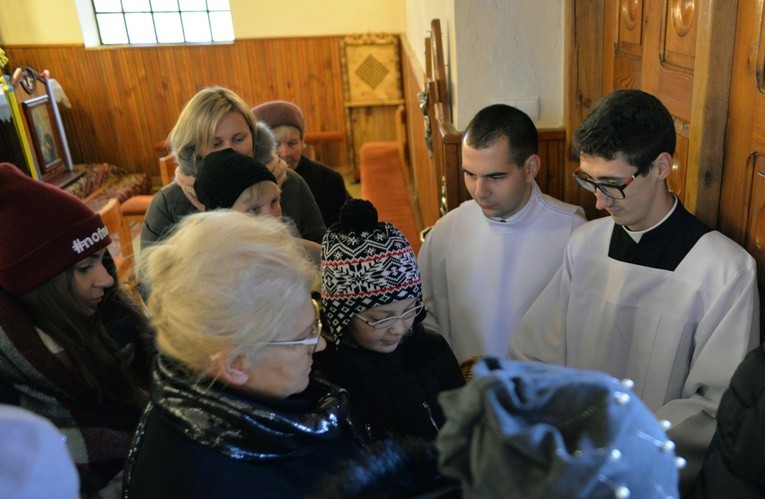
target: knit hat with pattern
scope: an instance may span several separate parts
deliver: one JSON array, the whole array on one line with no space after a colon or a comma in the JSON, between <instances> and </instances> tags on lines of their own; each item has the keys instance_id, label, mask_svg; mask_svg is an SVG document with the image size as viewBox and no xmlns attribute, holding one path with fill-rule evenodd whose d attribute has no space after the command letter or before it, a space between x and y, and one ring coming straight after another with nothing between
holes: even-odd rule
<instances>
[{"instance_id":1,"label":"knit hat with pattern","mask_svg":"<svg viewBox=\"0 0 765 499\"><path fill-rule=\"evenodd\" d=\"M276 184L276 179L266 166L251 157L228 148L223 150L212 152L204 157L198 171L194 185L194 189L198 200L204 205L206 210L211 210L219 208L231 208L242 193L251 186L262 181L270 181Z\"/></svg>"},{"instance_id":2,"label":"knit hat with pattern","mask_svg":"<svg viewBox=\"0 0 765 499\"><path fill-rule=\"evenodd\" d=\"M378 222L377 211L370 201L359 199L349 199L340 210L340 221L330 227L323 238L321 254L322 302L324 321L335 339L339 341L346 327L355 315L368 309L411 298L422 300L421 279L414 252L406 237L394 226L385 222ZM425 309L419 315L424 317Z\"/></svg>"},{"instance_id":3,"label":"knit hat with pattern","mask_svg":"<svg viewBox=\"0 0 765 499\"><path fill-rule=\"evenodd\" d=\"M282 126L289 126L298 130L302 138L305 130L305 121L304 116L300 108L296 105L290 102L282 100L276 100L257 105L251 109L256 119L265 123L272 129Z\"/></svg>"},{"instance_id":4,"label":"knit hat with pattern","mask_svg":"<svg viewBox=\"0 0 765 499\"><path fill-rule=\"evenodd\" d=\"M57 187L37 181L25 175L11 163L1 163L0 168L0 286L17 297L36 288L91 254L109 245L111 241L108 231L98 214L77 197Z\"/></svg>"}]
</instances>

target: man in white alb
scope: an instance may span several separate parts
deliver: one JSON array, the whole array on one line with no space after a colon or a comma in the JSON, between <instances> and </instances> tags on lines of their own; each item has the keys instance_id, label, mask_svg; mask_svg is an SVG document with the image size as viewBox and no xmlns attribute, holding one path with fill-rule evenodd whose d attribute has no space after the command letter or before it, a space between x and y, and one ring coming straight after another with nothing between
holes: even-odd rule
<instances>
[{"instance_id":1,"label":"man in white alb","mask_svg":"<svg viewBox=\"0 0 765 499\"><path fill-rule=\"evenodd\" d=\"M635 382L634 390L658 417L674 424L668 433L678 446L677 454L689 462L682 474L681 489L694 478L715 429L715 411L736 367L759 340L759 310L755 260L739 245L697 220L668 189L666 180L672 169L676 137L672 115L656 97L638 90L621 90L605 96L590 112L573 138L572 151L581 161L575 176L580 185L596 195L596 208L607 210L611 216L586 223L571 235L560 270L511 334L509 357L604 371Z\"/></svg>"},{"instance_id":2,"label":"man in white alb","mask_svg":"<svg viewBox=\"0 0 765 499\"><path fill-rule=\"evenodd\" d=\"M510 106L498 104L489 106L478 112L465 129L462 147L462 167L466 186L473 199L465 202L439 220L425 240L418 257L423 283L423 289L429 311L425 324L438 331L446 338L460 363L474 355L505 356L507 349L510 330L556 272L571 232L584 222L582 208L561 202L542 193L534 180L540 167L537 131L531 119L523 112Z\"/></svg>"}]
</instances>

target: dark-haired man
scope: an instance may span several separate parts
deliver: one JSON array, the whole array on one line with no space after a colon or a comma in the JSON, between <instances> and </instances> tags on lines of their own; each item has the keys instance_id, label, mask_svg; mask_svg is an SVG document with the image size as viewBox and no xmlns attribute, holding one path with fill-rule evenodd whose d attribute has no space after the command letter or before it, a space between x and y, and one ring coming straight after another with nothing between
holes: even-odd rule
<instances>
[{"instance_id":1,"label":"dark-haired man","mask_svg":"<svg viewBox=\"0 0 765 499\"><path fill-rule=\"evenodd\" d=\"M465 129L462 147L462 166L466 187L473 199L465 202L439 220L424 242L418 257L429 314L425 322L446 337L460 363L474 355L504 356L508 346L508 333L555 273L571 232L584 222L582 208L561 202L542 193L534 180L540 167L537 130L530 118L520 110L506 105L490 105L478 112Z\"/></svg>"},{"instance_id":2,"label":"dark-haired man","mask_svg":"<svg viewBox=\"0 0 765 499\"><path fill-rule=\"evenodd\" d=\"M603 371L635 381L634 390L659 418L669 420L674 426L669 432L689 465L682 475L686 483L696 472L715 428L714 413L736 367L759 338L759 316L755 261L742 247L695 219L668 188L666 180L672 169L676 136L671 114L656 97L638 90L621 90L605 96L593 109L573 137L572 151L579 156L580 166L574 175L579 184L596 195L596 208L606 210L611 216L584 224L571 236L560 271L530 308L510 339L509 357Z\"/></svg>"}]
</instances>

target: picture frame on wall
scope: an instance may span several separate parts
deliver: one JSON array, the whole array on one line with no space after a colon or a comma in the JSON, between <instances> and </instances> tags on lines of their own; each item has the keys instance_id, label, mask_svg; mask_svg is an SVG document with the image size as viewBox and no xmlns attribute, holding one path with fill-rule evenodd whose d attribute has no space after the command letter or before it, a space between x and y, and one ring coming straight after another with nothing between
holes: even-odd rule
<instances>
[{"instance_id":1,"label":"picture frame on wall","mask_svg":"<svg viewBox=\"0 0 765 499\"><path fill-rule=\"evenodd\" d=\"M65 167L63 142L56 124L54 112L49 96L45 94L34 98L25 100L22 105L32 140L34 156L40 171L45 178Z\"/></svg>"}]
</instances>

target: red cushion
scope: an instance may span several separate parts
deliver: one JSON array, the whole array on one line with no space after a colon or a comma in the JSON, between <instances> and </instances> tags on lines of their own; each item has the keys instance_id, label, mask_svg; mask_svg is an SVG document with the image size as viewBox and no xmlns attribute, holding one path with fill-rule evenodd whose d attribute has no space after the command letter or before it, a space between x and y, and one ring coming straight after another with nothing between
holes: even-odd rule
<instances>
[{"instance_id":1,"label":"red cushion","mask_svg":"<svg viewBox=\"0 0 765 499\"><path fill-rule=\"evenodd\" d=\"M145 214L153 197L152 195L137 195L129 198L121 204L120 210L123 215L130 216L142 215Z\"/></svg>"}]
</instances>

